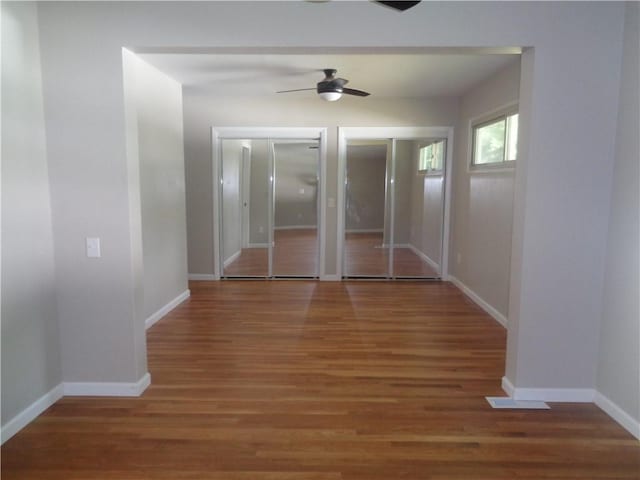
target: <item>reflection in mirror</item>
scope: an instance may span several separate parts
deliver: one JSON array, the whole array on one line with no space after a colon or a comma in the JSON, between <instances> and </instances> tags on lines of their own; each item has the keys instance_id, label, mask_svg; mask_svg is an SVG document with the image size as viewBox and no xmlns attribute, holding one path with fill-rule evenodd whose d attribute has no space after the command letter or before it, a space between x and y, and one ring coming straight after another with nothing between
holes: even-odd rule
<instances>
[{"instance_id":1,"label":"reflection in mirror","mask_svg":"<svg viewBox=\"0 0 640 480\"><path fill-rule=\"evenodd\" d=\"M390 141L384 140L349 140L347 145L345 187L345 230L343 275L351 277L387 277L389 267L388 242L385 246L385 229L388 233L390 221L389 202L386 195L387 182L390 177L387 171L391 168Z\"/></svg>"},{"instance_id":2,"label":"reflection in mirror","mask_svg":"<svg viewBox=\"0 0 640 480\"><path fill-rule=\"evenodd\" d=\"M273 246L273 276L287 277L294 276L316 277L318 273L318 228L319 141L303 140L292 141L278 140L273 144L274 162L274 217Z\"/></svg>"},{"instance_id":3,"label":"reflection in mirror","mask_svg":"<svg viewBox=\"0 0 640 480\"><path fill-rule=\"evenodd\" d=\"M383 140L348 140L346 152L345 193L345 229L343 267L343 276L348 277L400 278L440 278L444 207L444 182L446 139Z\"/></svg>"},{"instance_id":4,"label":"reflection in mirror","mask_svg":"<svg viewBox=\"0 0 640 480\"><path fill-rule=\"evenodd\" d=\"M433 140L396 140L395 175L393 277L439 278L440 274L444 199L444 165L445 139Z\"/></svg>"},{"instance_id":5,"label":"reflection in mirror","mask_svg":"<svg viewBox=\"0 0 640 480\"><path fill-rule=\"evenodd\" d=\"M223 139L222 146L221 175L222 173L220 208L221 226L221 253L222 275L226 277L266 277L269 273L269 264L268 249L270 222L269 217L269 204L270 172L267 140L257 139L234 140Z\"/></svg>"}]
</instances>

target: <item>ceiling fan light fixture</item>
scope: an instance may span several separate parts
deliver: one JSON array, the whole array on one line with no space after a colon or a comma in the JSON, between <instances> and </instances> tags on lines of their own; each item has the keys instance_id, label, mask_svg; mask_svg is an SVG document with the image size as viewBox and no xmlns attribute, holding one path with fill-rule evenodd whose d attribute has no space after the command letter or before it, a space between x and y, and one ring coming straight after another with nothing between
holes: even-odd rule
<instances>
[{"instance_id":1,"label":"ceiling fan light fixture","mask_svg":"<svg viewBox=\"0 0 640 480\"><path fill-rule=\"evenodd\" d=\"M325 92L320 92L319 95L323 100L328 101L330 102L339 100L342 96L341 92L332 91L329 91Z\"/></svg>"}]
</instances>

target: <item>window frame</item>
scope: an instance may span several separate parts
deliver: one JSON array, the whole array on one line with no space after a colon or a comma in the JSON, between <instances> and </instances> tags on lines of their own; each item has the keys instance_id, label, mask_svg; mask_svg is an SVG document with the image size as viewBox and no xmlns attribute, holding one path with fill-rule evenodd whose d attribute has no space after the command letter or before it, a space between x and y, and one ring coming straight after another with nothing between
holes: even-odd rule
<instances>
[{"instance_id":1,"label":"window frame","mask_svg":"<svg viewBox=\"0 0 640 480\"><path fill-rule=\"evenodd\" d=\"M513 160L507 160L509 134L508 133L508 117L519 114L518 103L513 103L470 120L469 125L469 143L468 168L469 173L504 171L511 171L515 169L518 156ZM501 120L505 122L504 146L503 161L490 163L480 164L474 163L476 144L476 131L480 128L497 122ZM520 136L519 131L520 123L518 118L518 140Z\"/></svg>"},{"instance_id":2,"label":"window frame","mask_svg":"<svg viewBox=\"0 0 640 480\"><path fill-rule=\"evenodd\" d=\"M436 176L443 175L446 163L447 147L447 138L436 138L427 140L424 144L419 144L418 149L418 158L416 175L423 176ZM420 169L420 159L421 153L423 149L438 143L442 143L442 164L441 168L437 169Z\"/></svg>"}]
</instances>

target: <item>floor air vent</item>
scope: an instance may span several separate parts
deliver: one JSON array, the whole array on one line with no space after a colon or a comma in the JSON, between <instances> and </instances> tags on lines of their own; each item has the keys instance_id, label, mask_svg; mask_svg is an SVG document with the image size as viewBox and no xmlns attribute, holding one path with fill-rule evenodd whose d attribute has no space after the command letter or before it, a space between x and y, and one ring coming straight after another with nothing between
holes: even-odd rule
<instances>
[{"instance_id":1,"label":"floor air vent","mask_svg":"<svg viewBox=\"0 0 640 480\"><path fill-rule=\"evenodd\" d=\"M541 401L534 401L516 400L510 397L485 397L492 408L497 409L551 409L545 402Z\"/></svg>"}]
</instances>

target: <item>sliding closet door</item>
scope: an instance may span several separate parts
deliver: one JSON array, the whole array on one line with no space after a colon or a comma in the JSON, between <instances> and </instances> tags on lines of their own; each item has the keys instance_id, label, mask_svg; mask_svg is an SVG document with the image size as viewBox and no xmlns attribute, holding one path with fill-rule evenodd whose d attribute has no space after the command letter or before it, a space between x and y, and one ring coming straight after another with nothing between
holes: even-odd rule
<instances>
[{"instance_id":1,"label":"sliding closet door","mask_svg":"<svg viewBox=\"0 0 640 480\"><path fill-rule=\"evenodd\" d=\"M440 278L444 203L444 164L446 144L446 139L395 140L395 154L393 236L393 278Z\"/></svg>"},{"instance_id":2,"label":"sliding closet door","mask_svg":"<svg viewBox=\"0 0 640 480\"><path fill-rule=\"evenodd\" d=\"M221 229L220 252L223 277L269 277L269 247L271 226L270 215L270 196L271 180L268 141L264 139L253 139L239 140L223 139L222 144L220 208Z\"/></svg>"},{"instance_id":3,"label":"sliding closet door","mask_svg":"<svg viewBox=\"0 0 640 480\"><path fill-rule=\"evenodd\" d=\"M426 279L437 279L442 277L444 230L447 141L448 130L443 129L432 129L436 135L432 138L406 135L398 138L360 137L346 138L345 153L341 160L345 170L343 264L343 277ZM384 128L374 128L377 134L385 134ZM422 130L426 132L427 128L407 128L406 130Z\"/></svg>"},{"instance_id":4,"label":"sliding closet door","mask_svg":"<svg viewBox=\"0 0 640 480\"><path fill-rule=\"evenodd\" d=\"M276 140L273 144L274 173L273 208L274 212L272 276L277 277L318 277L319 238L318 234L319 210L318 198L319 178L319 142L315 140Z\"/></svg>"},{"instance_id":5,"label":"sliding closet door","mask_svg":"<svg viewBox=\"0 0 640 480\"><path fill-rule=\"evenodd\" d=\"M391 143L384 139L381 140L349 140L346 151L345 194L345 229L343 267L343 277L363 277L384 278L389 276L389 237L391 220L390 213L390 197L386 194L390 190L391 170Z\"/></svg>"}]
</instances>

